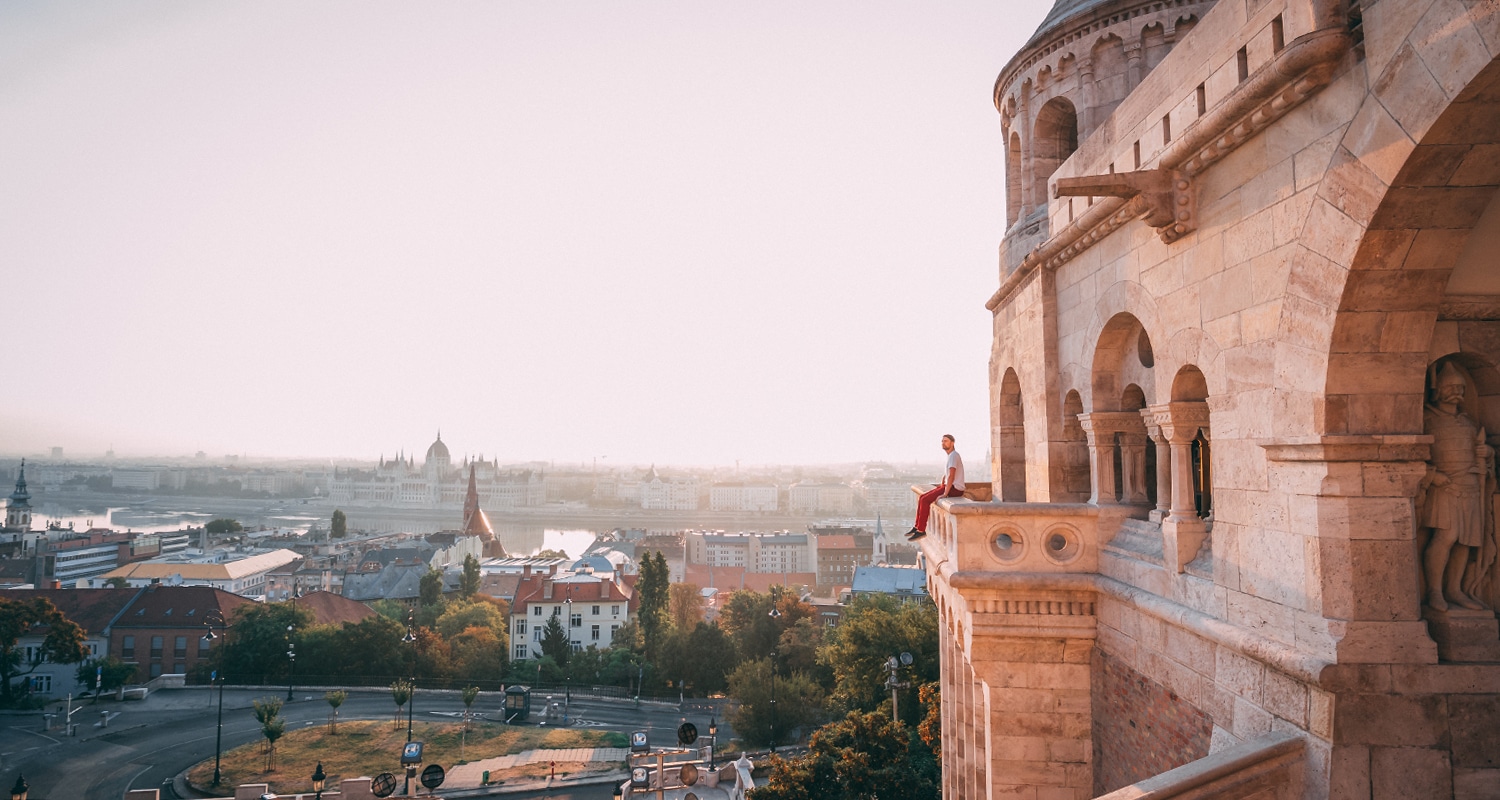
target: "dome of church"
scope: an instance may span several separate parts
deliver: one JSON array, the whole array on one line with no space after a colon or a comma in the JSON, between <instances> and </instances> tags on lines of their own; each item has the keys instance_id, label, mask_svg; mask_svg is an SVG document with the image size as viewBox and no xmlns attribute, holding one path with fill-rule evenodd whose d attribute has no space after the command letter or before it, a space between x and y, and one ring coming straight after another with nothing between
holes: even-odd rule
<instances>
[{"instance_id":1,"label":"dome of church","mask_svg":"<svg viewBox=\"0 0 1500 800\"><path fill-rule=\"evenodd\" d=\"M436 440L427 450L425 460L429 462L436 460L447 462L451 462L450 454L446 445L442 442L440 432Z\"/></svg>"},{"instance_id":2,"label":"dome of church","mask_svg":"<svg viewBox=\"0 0 1500 800\"><path fill-rule=\"evenodd\" d=\"M1099 7L1115 4L1119 0L1056 0L1053 7L1042 21L1028 43L1033 43L1044 37L1050 31L1068 19L1091 11Z\"/></svg>"}]
</instances>

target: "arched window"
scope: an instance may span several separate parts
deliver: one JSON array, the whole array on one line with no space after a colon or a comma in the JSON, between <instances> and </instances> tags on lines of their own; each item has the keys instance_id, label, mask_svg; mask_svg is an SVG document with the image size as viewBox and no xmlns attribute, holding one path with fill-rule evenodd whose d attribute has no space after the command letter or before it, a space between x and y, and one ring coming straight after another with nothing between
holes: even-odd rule
<instances>
[{"instance_id":1,"label":"arched window","mask_svg":"<svg viewBox=\"0 0 1500 800\"><path fill-rule=\"evenodd\" d=\"M1021 165L1022 161L1021 146L1021 140L1018 132L1012 131L1007 145L1006 162L1007 229L1019 221L1022 204L1021 190L1022 186Z\"/></svg>"},{"instance_id":2,"label":"arched window","mask_svg":"<svg viewBox=\"0 0 1500 800\"><path fill-rule=\"evenodd\" d=\"M1000 474L1000 499L1009 502L1025 502L1027 483L1024 414L1018 377L1013 369L1007 369L1003 377L1000 392L999 414Z\"/></svg>"},{"instance_id":3,"label":"arched window","mask_svg":"<svg viewBox=\"0 0 1500 800\"><path fill-rule=\"evenodd\" d=\"M1078 121L1076 111L1072 103L1064 97L1055 97L1042 106L1037 115L1031 147L1033 168L1035 178L1034 197L1038 206L1044 205L1049 195L1047 186L1050 178L1057 169L1078 147Z\"/></svg>"}]
</instances>

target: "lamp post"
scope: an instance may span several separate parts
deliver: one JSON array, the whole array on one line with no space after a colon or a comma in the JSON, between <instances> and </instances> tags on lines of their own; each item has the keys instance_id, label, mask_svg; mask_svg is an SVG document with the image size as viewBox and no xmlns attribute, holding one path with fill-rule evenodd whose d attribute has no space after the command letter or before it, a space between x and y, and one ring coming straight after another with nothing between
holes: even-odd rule
<instances>
[{"instance_id":1,"label":"lamp post","mask_svg":"<svg viewBox=\"0 0 1500 800\"><path fill-rule=\"evenodd\" d=\"M316 800L321 800L321 796L326 782L326 775L320 760L311 776L312 782L312 786Z\"/></svg>"},{"instance_id":2,"label":"lamp post","mask_svg":"<svg viewBox=\"0 0 1500 800\"><path fill-rule=\"evenodd\" d=\"M212 787L217 787L221 784L222 724L224 688L225 680L224 668L228 658L224 657L225 650L221 649L221 656L219 660L219 667L214 673L219 685L216 731L215 758L215 768L212 783ZM209 645L220 636L216 634L211 626L211 620L206 619L204 623L207 631L201 639ZM219 627L227 632L228 626L220 616L219 620ZM226 635L224 648L227 649L227 637Z\"/></svg>"},{"instance_id":3,"label":"lamp post","mask_svg":"<svg viewBox=\"0 0 1500 800\"><path fill-rule=\"evenodd\" d=\"M406 635L402 637L403 642L412 646L411 675L408 686L408 724L406 741L410 743L413 738L413 719L415 695L415 661L416 653L415 644L417 640L413 630L413 612L409 610ZM410 782L413 769L408 768L403 770L405 775L403 791L405 795L410 796Z\"/></svg>"},{"instance_id":4,"label":"lamp post","mask_svg":"<svg viewBox=\"0 0 1500 800\"><path fill-rule=\"evenodd\" d=\"M778 711L775 692L778 651L773 648L771 655L771 697L770 701L772 713L771 736L770 750L773 755L776 751L777 735ZM773 606L769 614L775 624L783 614Z\"/></svg>"},{"instance_id":5,"label":"lamp post","mask_svg":"<svg viewBox=\"0 0 1500 800\"><path fill-rule=\"evenodd\" d=\"M571 685L571 673L564 662L564 667L565 682L564 727L568 726L569 720ZM565 598L566 613L568 618L567 631L568 657L571 657L572 643L572 613L573 601L570 590L569 596Z\"/></svg>"},{"instance_id":6,"label":"lamp post","mask_svg":"<svg viewBox=\"0 0 1500 800\"><path fill-rule=\"evenodd\" d=\"M290 663L288 689L286 698L289 703L293 700L293 685L295 673L296 654L295 651L295 643L289 641L287 655ZM292 628L288 625L289 639Z\"/></svg>"},{"instance_id":7,"label":"lamp post","mask_svg":"<svg viewBox=\"0 0 1500 800\"><path fill-rule=\"evenodd\" d=\"M709 768L711 772L715 769L715 760L716 740L717 728L715 718L711 718L710 724L708 730L710 741L710 763Z\"/></svg>"}]
</instances>

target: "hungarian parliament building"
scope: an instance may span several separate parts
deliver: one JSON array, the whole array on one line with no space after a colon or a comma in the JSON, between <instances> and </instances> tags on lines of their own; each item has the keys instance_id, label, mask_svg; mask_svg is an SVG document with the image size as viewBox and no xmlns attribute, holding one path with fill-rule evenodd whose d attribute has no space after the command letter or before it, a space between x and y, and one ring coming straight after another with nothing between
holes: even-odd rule
<instances>
[{"instance_id":1,"label":"hungarian parliament building","mask_svg":"<svg viewBox=\"0 0 1500 800\"><path fill-rule=\"evenodd\" d=\"M337 470L330 482L329 497L336 504L426 508L463 505L472 471L482 507L490 508L509 508L539 506L545 503L543 476L539 470L517 469L502 470L496 461L466 458L462 464L454 466L447 446L439 436L428 449L420 467L412 456L399 454L392 461L382 458L374 470Z\"/></svg>"}]
</instances>

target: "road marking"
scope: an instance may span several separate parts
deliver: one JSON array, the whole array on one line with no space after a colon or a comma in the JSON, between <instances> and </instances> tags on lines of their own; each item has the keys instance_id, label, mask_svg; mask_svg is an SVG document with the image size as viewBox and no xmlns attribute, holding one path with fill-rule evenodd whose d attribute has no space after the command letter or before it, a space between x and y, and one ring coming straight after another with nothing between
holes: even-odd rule
<instances>
[{"instance_id":1,"label":"road marking","mask_svg":"<svg viewBox=\"0 0 1500 800\"><path fill-rule=\"evenodd\" d=\"M60 744L60 741L44 734L24 728L12 726L9 729L26 733L46 739L55 744Z\"/></svg>"}]
</instances>

